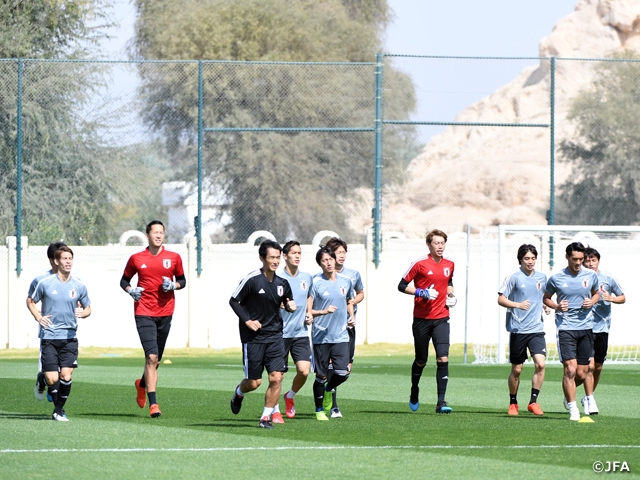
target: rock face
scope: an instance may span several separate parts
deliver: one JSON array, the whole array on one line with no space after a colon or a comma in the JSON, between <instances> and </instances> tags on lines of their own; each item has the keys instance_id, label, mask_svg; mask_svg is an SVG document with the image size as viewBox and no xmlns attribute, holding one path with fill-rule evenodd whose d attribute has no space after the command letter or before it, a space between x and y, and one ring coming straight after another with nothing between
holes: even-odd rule
<instances>
[{"instance_id":1,"label":"rock face","mask_svg":"<svg viewBox=\"0 0 640 480\"><path fill-rule=\"evenodd\" d=\"M446 231L460 231L468 224L479 227L501 224L546 224L546 213L549 206L550 176L550 133L548 128L465 127L455 126L434 137L411 163L405 184L395 192L384 192L383 229L400 231L411 237L424 235L430 228L440 228ZM640 0L579 0L573 12L559 21L550 35L540 41L540 57L559 57L555 63L555 81L556 151L561 140L572 135L575 129L565 118L571 102L579 92L589 88L596 61L562 60L562 58L604 58L628 49L640 51ZM544 124L550 123L550 59L542 58L538 65L525 68L512 82L467 108L456 117L456 122L474 122ZM556 161L555 188L566 180L571 170L567 164ZM353 227L360 231L369 219L361 217L362 223Z\"/></svg>"}]
</instances>

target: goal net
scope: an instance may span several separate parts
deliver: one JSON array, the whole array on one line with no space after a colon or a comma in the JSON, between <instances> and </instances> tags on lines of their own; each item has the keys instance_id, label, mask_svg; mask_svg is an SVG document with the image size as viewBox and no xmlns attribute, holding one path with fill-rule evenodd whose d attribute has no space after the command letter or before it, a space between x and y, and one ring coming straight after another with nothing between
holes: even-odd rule
<instances>
[{"instance_id":1,"label":"goal net","mask_svg":"<svg viewBox=\"0 0 640 480\"><path fill-rule=\"evenodd\" d=\"M566 267L565 248L569 243L577 241L594 248L601 254L599 269L615 277L625 290L627 300L625 304L612 306L612 315L607 362L630 363L640 363L640 325L636 317L638 298L632 293L638 290L635 285L637 281L636 266L640 264L640 227L622 226L567 226L563 225L545 226L502 225L492 228L483 228L470 239L471 250L470 255L478 255L479 259L468 263L475 266L468 273L468 320L469 340L473 345L474 363L508 363L509 333L505 329L506 309L497 305L497 292L504 279L518 269L517 250L521 244L533 244L539 253L535 269L549 276ZM547 362L558 361L556 338L555 314L544 315L545 334L547 342Z\"/></svg>"}]
</instances>

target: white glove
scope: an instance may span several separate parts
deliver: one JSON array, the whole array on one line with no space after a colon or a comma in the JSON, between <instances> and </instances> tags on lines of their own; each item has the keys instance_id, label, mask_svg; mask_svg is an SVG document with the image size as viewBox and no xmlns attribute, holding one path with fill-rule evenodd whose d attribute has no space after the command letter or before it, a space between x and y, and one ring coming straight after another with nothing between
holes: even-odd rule
<instances>
[{"instance_id":1,"label":"white glove","mask_svg":"<svg viewBox=\"0 0 640 480\"><path fill-rule=\"evenodd\" d=\"M164 292L167 292L175 289L176 285L174 281L173 283L169 277L162 276L163 279L162 288Z\"/></svg>"},{"instance_id":2,"label":"white glove","mask_svg":"<svg viewBox=\"0 0 640 480\"><path fill-rule=\"evenodd\" d=\"M452 308L457 304L457 298L452 294L448 294L450 295L446 298L446 302L445 302L447 307Z\"/></svg>"},{"instance_id":3,"label":"white glove","mask_svg":"<svg viewBox=\"0 0 640 480\"><path fill-rule=\"evenodd\" d=\"M131 287L127 292L135 301L139 301L141 297L141 293L145 290L141 287Z\"/></svg>"}]
</instances>

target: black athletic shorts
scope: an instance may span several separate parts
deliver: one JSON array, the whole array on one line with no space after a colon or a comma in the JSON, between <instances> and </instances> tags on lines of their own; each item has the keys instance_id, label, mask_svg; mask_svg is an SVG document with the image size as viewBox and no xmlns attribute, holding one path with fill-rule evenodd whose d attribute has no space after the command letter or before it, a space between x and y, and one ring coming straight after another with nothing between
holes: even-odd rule
<instances>
[{"instance_id":1,"label":"black athletic shorts","mask_svg":"<svg viewBox=\"0 0 640 480\"><path fill-rule=\"evenodd\" d=\"M341 371L348 372L349 358L349 342L341 342L343 343L325 344L313 344L313 370L318 378L326 378L328 374L328 366L331 361L334 372Z\"/></svg>"},{"instance_id":2,"label":"black athletic shorts","mask_svg":"<svg viewBox=\"0 0 640 480\"><path fill-rule=\"evenodd\" d=\"M285 358L284 341L282 337L276 337L268 343L247 343L243 344L243 361L245 378L252 380L261 379L265 368L268 373L275 372L285 372L287 369L287 362L283 359Z\"/></svg>"},{"instance_id":3,"label":"black athletic shorts","mask_svg":"<svg viewBox=\"0 0 640 480\"><path fill-rule=\"evenodd\" d=\"M159 360L161 360L169 333L171 328L172 316L163 316L159 317L141 316L135 316L136 325L140 340L145 353L145 357L152 355L157 355Z\"/></svg>"},{"instance_id":4,"label":"black athletic shorts","mask_svg":"<svg viewBox=\"0 0 640 480\"><path fill-rule=\"evenodd\" d=\"M421 364L426 364L428 359L429 346L429 342L432 341L437 357L448 357L449 353L450 339L450 330L449 317L436 320L428 320L415 317L412 326L414 340L415 356L416 363Z\"/></svg>"},{"instance_id":5,"label":"black athletic shorts","mask_svg":"<svg viewBox=\"0 0 640 480\"><path fill-rule=\"evenodd\" d=\"M78 342L76 338L70 339L51 340L41 339L41 367L43 372L58 372L62 368L77 368L78 346Z\"/></svg>"},{"instance_id":6,"label":"black athletic shorts","mask_svg":"<svg viewBox=\"0 0 640 480\"><path fill-rule=\"evenodd\" d=\"M509 344L510 354L509 356L511 364L518 365L523 364L527 359L527 347L531 356L539 354L546 356L546 344L544 332L539 332L537 333L524 334L514 333L510 333L510 340Z\"/></svg>"},{"instance_id":7,"label":"black athletic shorts","mask_svg":"<svg viewBox=\"0 0 640 480\"><path fill-rule=\"evenodd\" d=\"M284 338L284 360L285 368L284 372L288 372L288 357L290 353L294 363L301 361L306 361L311 362L312 358L311 345L309 337L305 336L306 337Z\"/></svg>"},{"instance_id":8,"label":"black athletic shorts","mask_svg":"<svg viewBox=\"0 0 640 480\"><path fill-rule=\"evenodd\" d=\"M595 363L603 364L606 359L608 348L608 332L600 332L598 333L593 333L594 341L594 359Z\"/></svg>"},{"instance_id":9,"label":"black athletic shorts","mask_svg":"<svg viewBox=\"0 0 640 480\"><path fill-rule=\"evenodd\" d=\"M355 326L352 328L347 328L347 330L349 337L349 356L350 362L348 363L353 363L355 354L356 338L356 331Z\"/></svg>"},{"instance_id":10,"label":"black athletic shorts","mask_svg":"<svg viewBox=\"0 0 640 480\"><path fill-rule=\"evenodd\" d=\"M557 332L559 358L561 362L572 359L576 359L578 365L589 365L590 360L593 356L594 350L594 343L592 329L586 330L561 330Z\"/></svg>"}]
</instances>

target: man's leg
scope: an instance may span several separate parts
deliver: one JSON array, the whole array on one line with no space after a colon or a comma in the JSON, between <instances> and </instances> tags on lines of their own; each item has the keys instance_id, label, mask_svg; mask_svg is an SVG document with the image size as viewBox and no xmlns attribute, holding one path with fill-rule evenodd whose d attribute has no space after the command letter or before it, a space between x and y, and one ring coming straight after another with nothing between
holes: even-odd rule
<instances>
[{"instance_id":1,"label":"man's leg","mask_svg":"<svg viewBox=\"0 0 640 480\"><path fill-rule=\"evenodd\" d=\"M433 330L432 336L434 347L436 354L436 375L438 402L436 408L436 413L442 413L449 414L453 410L448 405L445 399L448 382L448 361L450 334L450 328L449 319L445 319L436 321Z\"/></svg>"},{"instance_id":2,"label":"man's leg","mask_svg":"<svg viewBox=\"0 0 640 480\"><path fill-rule=\"evenodd\" d=\"M511 364L511 371L508 377L508 384L510 400L508 414L513 416L518 415L518 410L517 393L519 388L521 371L522 371L522 364Z\"/></svg>"},{"instance_id":3,"label":"man's leg","mask_svg":"<svg viewBox=\"0 0 640 480\"><path fill-rule=\"evenodd\" d=\"M527 344L534 364L534 372L532 378L532 384L530 400L527 408L529 412L539 415L543 415L544 413L538 402L541 387L543 383L545 375L546 351L546 340L543 332L538 334L533 334L528 336Z\"/></svg>"},{"instance_id":4,"label":"man's leg","mask_svg":"<svg viewBox=\"0 0 640 480\"><path fill-rule=\"evenodd\" d=\"M593 379L593 389L594 393L600 380L601 373L603 368L603 363L594 362Z\"/></svg>"},{"instance_id":5,"label":"man's leg","mask_svg":"<svg viewBox=\"0 0 640 480\"><path fill-rule=\"evenodd\" d=\"M348 370L350 373L355 355L356 333L355 326L347 329L349 337L349 359ZM337 401L337 387L332 394L332 406L331 410L333 418L339 418L342 416L339 409Z\"/></svg>"},{"instance_id":6,"label":"man's leg","mask_svg":"<svg viewBox=\"0 0 640 480\"><path fill-rule=\"evenodd\" d=\"M411 390L409 404L411 411L417 411L419 407L419 384L424 368L428 362L429 344L431 339L429 321L420 319L414 317L412 328L414 343L415 358L411 368Z\"/></svg>"}]
</instances>

